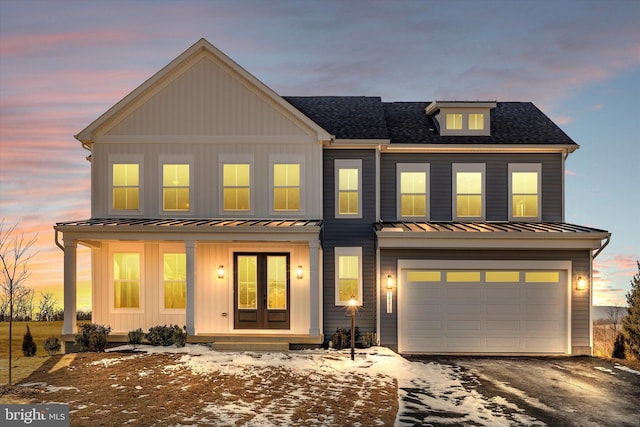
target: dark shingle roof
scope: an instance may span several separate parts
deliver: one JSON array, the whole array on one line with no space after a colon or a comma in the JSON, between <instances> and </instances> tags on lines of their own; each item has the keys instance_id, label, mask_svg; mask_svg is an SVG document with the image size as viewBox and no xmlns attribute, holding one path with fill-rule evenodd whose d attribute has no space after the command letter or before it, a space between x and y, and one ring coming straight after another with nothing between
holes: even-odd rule
<instances>
[{"instance_id":1,"label":"dark shingle roof","mask_svg":"<svg viewBox=\"0 0 640 427\"><path fill-rule=\"evenodd\" d=\"M316 96L318 97L283 97L290 103L304 114L338 139L389 139L381 97L376 97Z\"/></svg>"},{"instance_id":2,"label":"dark shingle roof","mask_svg":"<svg viewBox=\"0 0 640 427\"><path fill-rule=\"evenodd\" d=\"M440 136L432 117L426 115L425 109L431 102L401 102L385 103L378 97L359 97L321 96L319 97L283 97L287 101L338 139L390 139L392 144L502 144L575 145L577 144L531 102L497 102L496 108L491 111L491 136Z\"/></svg>"}]
</instances>

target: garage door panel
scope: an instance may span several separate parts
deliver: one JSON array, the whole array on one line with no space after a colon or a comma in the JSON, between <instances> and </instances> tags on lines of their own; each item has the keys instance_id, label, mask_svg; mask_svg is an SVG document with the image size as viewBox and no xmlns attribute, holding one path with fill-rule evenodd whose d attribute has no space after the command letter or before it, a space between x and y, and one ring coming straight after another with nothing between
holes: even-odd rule
<instances>
[{"instance_id":1,"label":"garage door panel","mask_svg":"<svg viewBox=\"0 0 640 427\"><path fill-rule=\"evenodd\" d=\"M481 325L479 321L473 320L448 320L446 323L447 331L477 331L481 330Z\"/></svg>"},{"instance_id":2,"label":"garage door panel","mask_svg":"<svg viewBox=\"0 0 640 427\"><path fill-rule=\"evenodd\" d=\"M471 288L465 287L453 287L449 284L446 290L446 298L450 300L452 299L461 300L478 301L482 296L482 289L478 287Z\"/></svg>"},{"instance_id":3,"label":"garage door panel","mask_svg":"<svg viewBox=\"0 0 640 427\"><path fill-rule=\"evenodd\" d=\"M521 313L521 304L486 304L486 314L490 316L494 315L498 315L519 316Z\"/></svg>"},{"instance_id":4,"label":"garage door panel","mask_svg":"<svg viewBox=\"0 0 640 427\"><path fill-rule=\"evenodd\" d=\"M514 348L519 348L522 346L520 337L487 337L486 342L487 348L490 348L494 351L509 351Z\"/></svg>"},{"instance_id":5,"label":"garage door panel","mask_svg":"<svg viewBox=\"0 0 640 427\"><path fill-rule=\"evenodd\" d=\"M488 300L499 300L512 301L520 299L521 290L516 286L510 285L512 286L506 287L496 288L494 284L486 289L486 296Z\"/></svg>"},{"instance_id":6,"label":"garage door panel","mask_svg":"<svg viewBox=\"0 0 640 427\"><path fill-rule=\"evenodd\" d=\"M499 321L493 320L488 320L486 323L486 331L489 332L499 331L503 332L510 331L515 331L519 334L521 327L521 321L503 320Z\"/></svg>"},{"instance_id":7,"label":"garage door panel","mask_svg":"<svg viewBox=\"0 0 640 427\"><path fill-rule=\"evenodd\" d=\"M479 273L482 281L469 283L445 281L448 276L444 273L434 276L443 278L441 282L424 282L402 283L399 288L400 299L398 305L400 350L411 352L443 353L447 352L490 353L566 353L568 340L568 291L565 272L538 275L531 275L529 270L515 274L511 268L508 275L502 275ZM553 277L554 274L561 279L557 283L526 282L524 277ZM512 283L501 282L506 276L519 280ZM486 282L485 277L490 277L493 282Z\"/></svg>"},{"instance_id":8,"label":"garage door panel","mask_svg":"<svg viewBox=\"0 0 640 427\"><path fill-rule=\"evenodd\" d=\"M448 304L446 312L449 317L460 318L467 318L471 316L475 318L482 313L482 306L475 304Z\"/></svg>"}]
</instances>

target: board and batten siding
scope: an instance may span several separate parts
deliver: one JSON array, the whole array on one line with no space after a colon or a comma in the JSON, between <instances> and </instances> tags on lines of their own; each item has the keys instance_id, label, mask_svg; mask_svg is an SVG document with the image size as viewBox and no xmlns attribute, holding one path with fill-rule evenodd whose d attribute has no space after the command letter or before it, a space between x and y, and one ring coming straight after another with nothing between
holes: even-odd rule
<instances>
[{"instance_id":1,"label":"board and batten siding","mask_svg":"<svg viewBox=\"0 0 640 427\"><path fill-rule=\"evenodd\" d=\"M482 163L486 165L485 189L486 221L508 221L509 196L508 191L508 164L513 163L538 163L542 165L541 189L542 197L542 221L550 222L563 220L562 213L563 200L562 187L562 158L560 154L444 154L437 153L422 154L418 153L406 154L389 153L381 155L380 175L381 191L380 209L382 221L397 221L396 163L429 163L430 169L429 208L431 221L452 221L452 163Z\"/></svg>"},{"instance_id":2,"label":"board and batten siding","mask_svg":"<svg viewBox=\"0 0 640 427\"><path fill-rule=\"evenodd\" d=\"M163 281L161 274L160 244L156 242L102 242L99 248L93 248L92 295L92 322L111 326L113 333L125 333L140 328L145 331L153 326L175 324L181 326L185 325L186 315L184 311L169 312L163 309L163 304L161 288ZM140 309L126 309L114 310L113 305L113 263L112 258L114 252L140 252L141 282ZM164 245L163 249L184 252L184 245L173 243Z\"/></svg>"},{"instance_id":3,"label":"board and batten siding","mask_svg":"<svg viewBox=\"0 0 640 427\"><path fill-rule=\"evenodd\" d=\"M181 326L185 325L186 314L184 310L171 313L163 309L162 291L163 279L161 275L162 251L177 252L185 252L184 243L144 242L103 242L99 248L93 248L92 322L111 326L114 333L123 333L140 328L146 331L153 326L175 324ZM233 252L273 252L290 253L290 261L291 271L295 272L295 265L309 266L309 251L308 244L291 242L274 244L266 243L210 243L200 242L196 244L195 307L195 334L233 333L234 306L233 301ZM113 310L113 263L112 258L114 252L141 252L141 307L137 309ZM310 276L307 271L301 280L292 273L290 281L290 310L291 328L287 330L278 330L278 334L309 334ZM219 264L225 266L225 278L216 277ZM243 330L239 333L273 333L272 330Z\"/></svg>"},{"instance_id":4,"label":"board and batten siding","mask_svg":"<svg viewBox=\"0 0 640 427\"><path fill-rule=\"evenodd\" d=\"M280 218L284 215L288 218L305 218L318 219L322 216L321 198L317 196L322 192L322 148L319 144L299 143L266 144L212 143L128 143L95 143L92 155L92 217L129 217L136 216L156 218L171 217L219 218L224 216L220 210L220 194L222 186L219 176L219 155L237 155L252 159L253 189L253 214L233 213L233 217ZM298 156L303 162L301 170L303 182L303 210L299 213L288 212L277 215L270 214L270 196L272 192L269 177L270 158L281 156ZM142 188L140 205L142 210L139 214L130 211L118 212L111 212L110 206L112 183L108 181L110 164L115 158L119 162L126 162L128 158L134 160L142 157L142 175L140 181ZM173 157L177 163L188 162L192 163L191 180L191 212L162 213L162 192L161 161L170 162Z\"/></svg>"},{"instance_id":5,"label":"board and batten siding","mask_svg":"<svg viewBox=\"0 0 640 427\"><path fill-rule=\"evenodd\" d=\"M439 250L381 249L380 254L380 267L381 275L391 274L397 278L398 260L467 260L471 261L482 260L523 261L571 261L572 267L570 282L571 290L571 322L570 329L572 353L589 354L591 346L591 323L589 291L576 291L574 285L576 276L590 277L591 272L589 270L591 253L587 250L546 250L542 251L522 250L515 251L489 250L476 251L472 250ZM392 313L386 313L386 289L381 282L380 297L381 312L380 317L380 344L396 350L398 345L397 328L397 286L393 291Z\"/></svg>"},{"instance_id":6,"label":"board and batten siding","mask_svg":"<svg viewBox=\"0 0 640 427\"><path fill-rule=\"evenodd\" d=\"M103 135L110 137L151 136L284 136L293 136L313 139L314 134L310 129L303 126L290 113L263 94L250 82L244 79L212 55L208 54L193 63L188 62L180 67L148 93L144 94L133 102L127 114L116 123L108 123L103 131Z\"/></svg>"},{"instance_id":7,"label":"board and batten siding","mask_svg":"<svg viewBox=\"0 0 640 427\"><path fill-rule=\"evenodd\" d=\"M323 248L324 281L323 292L323 330L325 341L329 341L338 328L350 329L350 316L345 306L335 306L335 247L362 247L362 267L363 305L357 309L356 324L362 336L367 332L376 332L376 292L375 236L373 226L376 220L376 155L374 150L338 150L325 149L324 154L324 191L323 195L324 215L322 244ZM362 218L354 219L335 218L335 159L362 159Z\"/></svg>"}]
</instances>

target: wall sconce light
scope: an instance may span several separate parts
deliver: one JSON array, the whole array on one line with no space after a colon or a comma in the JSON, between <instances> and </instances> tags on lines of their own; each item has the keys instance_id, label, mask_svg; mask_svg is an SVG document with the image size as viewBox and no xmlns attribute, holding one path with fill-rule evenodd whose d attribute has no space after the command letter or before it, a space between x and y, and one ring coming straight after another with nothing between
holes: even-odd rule
<instances>
[{"instance_id":1,"label":"wall sconce light","mask_svg":"<svg viewBox=\"0 0 640 427\"><path fill-rule=\"evenodd\" d=\"M392 290L394 284L392 275L389 274L388 276L387 274L386 285L387 290Z\"/></svg>"},{"instance_id":2,"label":"wall sconce light","mask_svg":"<svg viewBox=\"0 0 640 427\"><path fill-rule=\"evenodd\" d=\"M302 279L303 277L303 270L302 265L297 266L296 275L298 279Z\"/></svg>"},{"instance_id":3,"label":"wall sconce light","mask_svg":"<svg viewBox=\"0 0 640 427\"><path fill-rule=\"evenodd\" d=\"M578 276L576 283L576 289L580 291L584 291L586 288L586 281L582 276Z\"/></svg>"},{"instance_id":4,"label":"wall sconce light","mask_svg":"<svg viewBox=\"0 0 640 427\"><path fill-rule=\"evenodd\" d=\"M220 264L217 270L217 275L220 279L224 278L225 271L224 270L224 266Z\"/></svg>"}]
</instances>

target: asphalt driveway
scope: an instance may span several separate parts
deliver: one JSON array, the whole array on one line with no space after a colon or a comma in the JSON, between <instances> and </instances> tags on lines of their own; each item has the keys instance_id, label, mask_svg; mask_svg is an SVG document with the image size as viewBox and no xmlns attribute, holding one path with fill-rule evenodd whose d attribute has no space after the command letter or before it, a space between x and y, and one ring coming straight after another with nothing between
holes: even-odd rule
<instances>
[{"instance_id":1,"label":"asphalt driveway","mask_svg":"<svg viewBox=\"0 0 640 427\"><path fill-rule=\"evenodd\" d=\"M508 421L508 425L587 426L640 426L640 375L619 369L612 363L591 357L550 357L546 358L516 357L422 357L413 356L408 359L417 363L435 363L450 366L464 387L469 392L483 397L485 401L494 402ZM406 389L404 399L412 403L408 412L400 415L399 419L403 425L480 425L461 418L456 419L460 414L433 411L435 409L414 404L421 400L421 395L429 391L417 389Z\"/></svg>"}]
</instances>

